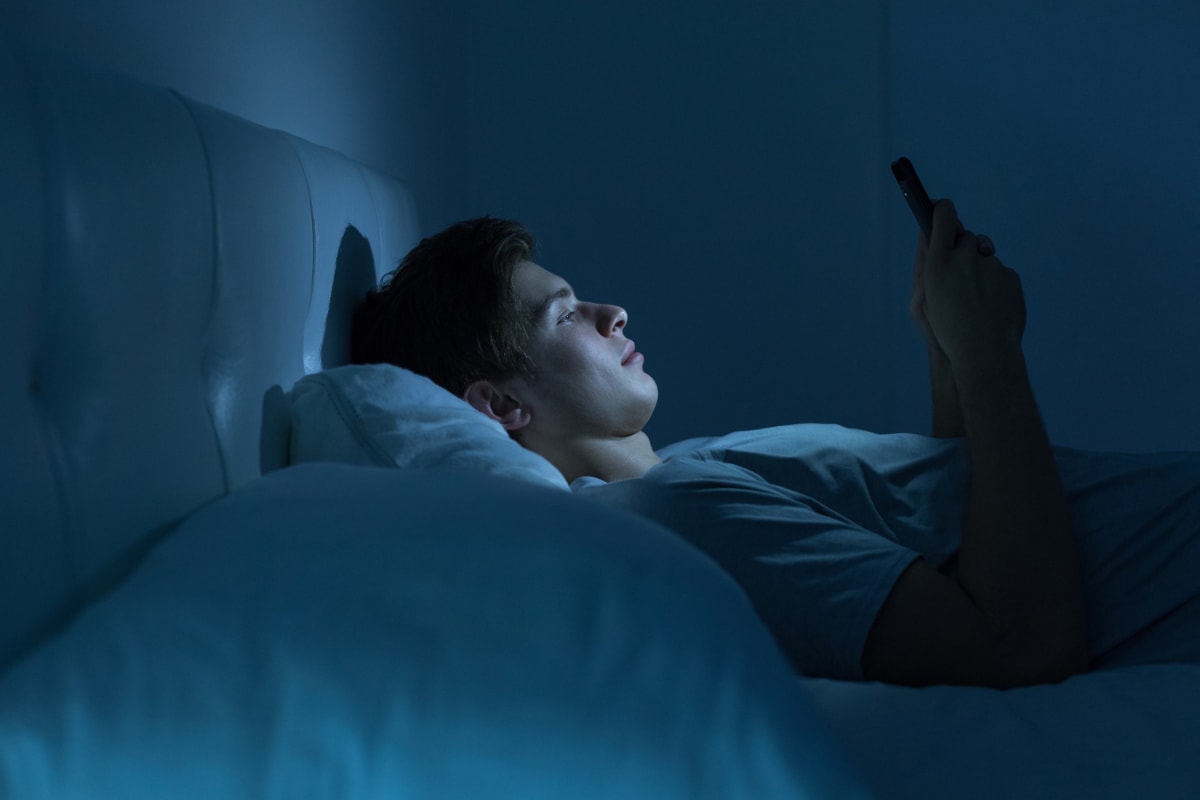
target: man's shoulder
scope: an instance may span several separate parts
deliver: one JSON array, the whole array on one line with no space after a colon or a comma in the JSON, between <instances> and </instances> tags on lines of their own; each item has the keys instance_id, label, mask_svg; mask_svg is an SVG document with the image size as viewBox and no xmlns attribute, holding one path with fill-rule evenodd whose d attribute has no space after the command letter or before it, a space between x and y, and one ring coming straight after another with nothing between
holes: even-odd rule
<instances>
[{"instance_id":1,"label":"man's shoulder","mask_svg":"<svg viewBox=\"0 0 1200 800\"><path fill-rule=\"evenodd\" d=\"M657 451L661 461L640 477L610 483L591 476L580 477L570 485L577 493L624 497L688 493L718 489L739 489L755 493L772 492L780 488L757 468L755 456L801 463L818 458L821 452L850 451L863 448L879 435L831 424L802 423L730 432L720 436L695 437L677 442Z\"/></svg>"},{"instance_id":2,"label":"man's shoulder","mask_svg":"<svg viewBox=\"0 0 1200 800\"><path fill-rule=\"evenodd\" d=\"M634 508L678 506L682 504L695 508L738 502L755 502L782 491L751 469L723 458L721 453L705 448L698 448L677 453L657 464L640 477L610 482L591 477L583 477L571 483L571 490L577 494Z\"/></svg>"},{"instance_id":3,"label":"man's shoulder","mask_svg":"<svg viewBox=\"0 0 1200 800\"><path fill-rule=\"evenodd\" d=\"M911 446L911 440L924 440L929 438L913 434L877 433L830 423L799 423L730 432L720 436L701 437L684 440L660 449L657 454L665 460L687 454L702 454L719 459L727 453L754 453L779 457L806 459L833 452L869 452L904 439L905 444Z\"/></svg>"}]
</instances>

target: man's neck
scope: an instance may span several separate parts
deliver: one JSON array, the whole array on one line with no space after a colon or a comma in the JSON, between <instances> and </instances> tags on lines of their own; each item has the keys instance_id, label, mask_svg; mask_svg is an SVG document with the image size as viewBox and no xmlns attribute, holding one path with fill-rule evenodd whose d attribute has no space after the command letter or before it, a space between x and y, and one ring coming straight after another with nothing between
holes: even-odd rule
<instances>
[{"instance_id":1,"label":"man's neck","mask_svg":"<svg viewBox=\"0 0 1200 800\"><path fill-rule=\"evenodd\" d=\"M550 455L544 454L563 474L569 483L582 476L592 476L608 482L642 477L649 469L661 462L645 433L639 432L630 436L614 439L576 441Z\"/></svg>"}]
</instances>

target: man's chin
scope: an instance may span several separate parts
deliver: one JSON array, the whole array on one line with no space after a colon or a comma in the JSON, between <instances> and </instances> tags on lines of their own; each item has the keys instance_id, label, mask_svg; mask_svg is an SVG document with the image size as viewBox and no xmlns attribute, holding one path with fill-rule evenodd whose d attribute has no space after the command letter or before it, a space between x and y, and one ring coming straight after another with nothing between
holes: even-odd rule
<instances>
[{"instance_id":1,"label":"man's chin","mask_svg":"<svg viewBox=\"0 0 1200 800\"><path fill-rule=\"evenodd\" d=\"M643 430L650 420L657 405L658 394L656 390L648 400L647 405L644 412L644 416L639 427L639 431Z\"/></svg>"}]
</instances>

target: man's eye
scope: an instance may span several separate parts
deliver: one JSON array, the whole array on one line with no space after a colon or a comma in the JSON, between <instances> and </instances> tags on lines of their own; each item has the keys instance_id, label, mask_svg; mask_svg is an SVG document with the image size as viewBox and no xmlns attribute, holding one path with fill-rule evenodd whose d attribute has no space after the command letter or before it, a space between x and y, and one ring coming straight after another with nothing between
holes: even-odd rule
<instances>
[{"instance_id":1,"label":"man's eye","mask_svg":"<svg viewBox=\"0 0 1200 800\"><path fill-rule=\"evenodd\" d=\"M576 314L576 310L570 310L561 315L558 321L558 324L562 324L568 322L572 320Z\"/></svg>"}]
</instances>

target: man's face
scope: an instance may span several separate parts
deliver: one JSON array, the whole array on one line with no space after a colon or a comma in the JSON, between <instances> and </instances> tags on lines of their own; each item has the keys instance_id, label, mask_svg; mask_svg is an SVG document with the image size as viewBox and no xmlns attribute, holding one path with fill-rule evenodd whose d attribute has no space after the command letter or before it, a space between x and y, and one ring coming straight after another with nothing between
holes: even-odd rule
<instances>
[{"instance_id":1,"label":"man's face","mask_svg":"<svg viewBox=\"0 0 1200 800\"><path fill-rule=\"evenodd\" d=\"M623 334L628 317L621 307L579 301L565 280L528 260L517 266L513 278L516 297L533 315L533 333L529 348L537 376L531 382L517 379L511 388L533 415L530 433L553 439L588 437L612 438L637 434L649 419L658 400L657 383L643 369L644 358Z\"/></svg>"}]
</instances>

